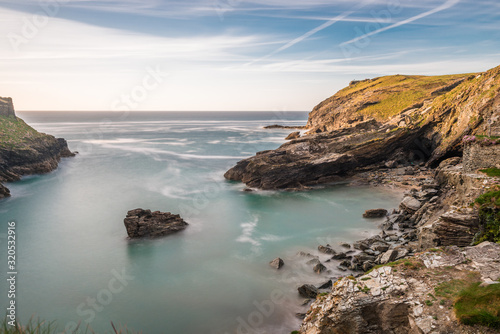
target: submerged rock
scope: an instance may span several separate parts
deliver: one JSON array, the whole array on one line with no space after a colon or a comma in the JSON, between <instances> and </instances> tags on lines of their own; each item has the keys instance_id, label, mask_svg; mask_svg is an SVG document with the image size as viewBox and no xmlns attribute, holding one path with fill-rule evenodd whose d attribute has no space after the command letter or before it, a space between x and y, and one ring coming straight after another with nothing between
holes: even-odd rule
<instances>
[{"instance_id":1,"label":"submerged rock","mask_svg":"<svg viewBox=\"0 0 500 334\"><path fill-rule=\"evenodd\" d=\"M280 257L276 258L269 263L270 266L278 270L279 269L284 266L284 262Z\"/></svg>"},{"instance_id":2,"label":"submerged rock","mask_svg":"<svg viewBox=\"0 0 500 334\"><path fill-rule=\"evenodd\" d=\"M140 208L138 209L128 211L127 216L124 220L125 227L126 227L129 238L141 238L146 237L153 238L167 235L184 230L189 225L178 215L176 215L169 212L165 212L146 210Z\"/></svg>"},{"instance_id":3,"label":"submerged rock","mask_svg":"<svg viewBox=\"0 0 500 334\"><path fill-rule=\"evenodd\" d=\"M386 209L378 208L380 209L374 209L366 210L364 214L363 213L363 218L381 218L386 216L388 212Z\"/></svg>"}]
</instances>

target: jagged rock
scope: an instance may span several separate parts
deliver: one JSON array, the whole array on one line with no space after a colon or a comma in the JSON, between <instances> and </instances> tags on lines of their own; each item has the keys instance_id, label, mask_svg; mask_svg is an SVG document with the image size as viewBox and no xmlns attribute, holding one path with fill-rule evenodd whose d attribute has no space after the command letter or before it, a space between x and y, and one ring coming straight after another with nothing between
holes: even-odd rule
<instances>
[{"instance_id":1,"label":"jagged rock","mask_svg":"<svg viewBox=\"0 0 500 334\"><path fill-rule=\"evenodd\" d=\"M341 261L339 265L340 266L345 267L347 268L351 266L351 260L346 259L346 260Z\"/></svg>"},{"instance_id":2,"label":"jagged rock","mask_svg":"<svg viewBox=\"0 0 500 334\"><path fill-rule=\"evenodd\" d=\"M317 288L320 289L327 289L331 288L333 283L332 284L332 280L328 280L328 281L322 284Z\"/></svg>"},{"instance_id":3,"label":"jagged rock","mask_svg":"<svg viewBox=\"0 0 500 334\"><path fill-rule=\"evenodd\" d=\"M475 234L476 234L479 229L479 218L475 212L467 213L461 213L453 211L449 211L441 215L440 219L434 223L434 232L439 241L437 245L448 245L467 246L471 244Z\"/></svg>"},{"instance_id":4,"label":"jagged rock","mask_svg":"<svg viewBox=\"0 0 500 334\"><path fill-rule=\"evenodd\" d=\"M147 237L151 238L163 236L178 232L183 230L189 225L178 215L157 211L153 212L139 208L137 209L128 211L126 218L125 217L124 222L129 238L140 238Z\"/></svg>"},{"instance_id":5,"label":"jagged rock","mask_svg":"<svg viewBox=\"0 0 500 334\"><path fill-rule=\"evenodd\" d=\"M380 241L378 241L373 244L372 243L371 249L372 249L379 252L386 252L389 248L390 247L387 243Z\"/></svg>"},{"instance_id":6,"label":"jagged rock","mask_svg":"<svg viewBox=\"0 0 500 334\"><path fill-rule=\"evenodd\" d=\"M319 263L317 264L313 267L314 272L318 274L322 273L323 272L328 269L323 265L324 264Z\"/></svg>"},{"instance_id":7,"label":"jagged rock","mask_svg":"<svg viewBox=\"0 0 500 334\"><path fill-rule=\"evenodd\" d=\"M379 209L374 209L366 210L364 214L363 213L363 218L381 218L386 216L388 212L386 209L381 209L381 208Z\"/></svg>"},{"instance_id":8,"label":"jagged rock","mask_svg":"<svg viewBox=\"0 0 500 334\"><path fill-rule=\"evenodd\" d=\"M280 257L276 258L269 263L270 266L278 270L282 268L284 266L284 262Z\"/></svg>"},{"instance_id":9,"label":"jagged rock","mask_svg":"<svg viewBox=\"0 0 500 334\"><path fill-rule=\"evenodd\" d=\"M418 210L421 206L421 202L416 199L413 197L409 196L405 196L400 204L400 208L403 210L411 212L414 212Z\"/></svg>"},{"instance_id":10,"label":"jagged rock","mask_svg":"<svg viewBox=\"0 0 500 334\"><path fill-rule=\"evenodd\" d=\"M333 249L328 245L326 246L321 245L319 246L318 247L318 251L325 254L329 254L331 255L336 254L336 251Z\"/></svg>"},{"instance_id":11,"label":"jagged rock","mask_svg":"<svg viewBox=\"0 0 500 334\"><path fill-rule=\"evenodd\" d=\"M375 266L375 263L371 261L366 261L368 262L364 262L362 267L365 272L369 270Z\"/></svg>"},{"instance_id":12,"label":"jagged rock","mask_svg":"<svg viewBox=\"0 0 500 334\"><path fill-rule=\"evenodd\" d=\"M380 264L388 264L386 263L392 262L396 259L398 255L398 251L396 250L388 250L387 252L383 253L380 259Z\"/></svg>"},{"instance_id":13,"label":"jagged rock","mask_svg":"<svg viewBox=\"0 0 500 334\"><path fill-rule=\"evenodd\" d=\"M288 135L285 139L286 140L290 140L298 138L300 138L300 131L295 131L297 132L293 132Z\"/></svg>"},{"instance_id":14,"label":"jagged rock","mask_svg":"<svg viewBox=\"0 0 500 334\"><path fill-rule=\"evenodd\" d=\"M298 288L299 295L305 298L316 298L316 297L318 294L319 293L317 288L315 286L308 284L304 284Z\"/></svg>"}]
</instances>

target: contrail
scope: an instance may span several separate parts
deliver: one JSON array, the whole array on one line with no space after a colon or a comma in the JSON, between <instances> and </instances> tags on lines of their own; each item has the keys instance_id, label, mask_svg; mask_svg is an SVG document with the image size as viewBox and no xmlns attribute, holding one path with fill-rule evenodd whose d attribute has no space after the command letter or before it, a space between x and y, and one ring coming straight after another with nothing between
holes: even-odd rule
<instances>
[{"instance_id":1,"label":"contrail","mask_svg":"<svg viewBox=\"0 0 500 334\"><path fill-rule=\"evenodd\" d=\"M247 63L243 66L248 66L268 58L284 50L289 48L298 43L299 43L315 34L320 31L324 30L337 22L347 17L353 13L357 10L367 5L372 2L377 0L370 0L362 3L358 5L353 9L345 12L331 19L317 27L309 31L297 38L296 38L284 45L272 52L262 57Z\"/></svg>"},{"instance_id":2,"label":"contrail","mask_svg":"<svg viewBox=\"0 0 500 334\"><path fill-rule=\"evenodd\" d=\"M397 27L404 25L433 14L447 9L456 5L461 0L449 0L440 6L428 11L407 19L393 24L389 26L379 29L347 41L340 44L341 46L353 43L358 41L362 39Z\"/></svg>"}]
</instances>

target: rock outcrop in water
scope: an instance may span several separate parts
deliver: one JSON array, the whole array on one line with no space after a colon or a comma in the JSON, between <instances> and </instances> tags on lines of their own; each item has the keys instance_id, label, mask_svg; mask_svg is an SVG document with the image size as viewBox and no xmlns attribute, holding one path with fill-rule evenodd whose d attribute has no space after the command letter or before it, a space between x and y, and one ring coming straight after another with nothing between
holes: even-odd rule
<instances>
[{"instance_id":1,"label":"rock outcrop in water","mask_svg":"<svg viewBox=\"0 0 500 334\"><path fill-rule=\"evenodd\" d=\"M175 233L183 230L189 225L178 215L176 215L169 212L161 212L159 211L151 212L151 210L144 210L139 208L137 209L128 211L127 215L124 221L128 236L131 238L145 238L143 237L152 238L159 237Z\"/></svg>"},{"instance_id":2,"label":"rock outcrop in water","mask_svg":"<svg viewBox=\"0 0 500 334\"><path fill-rule=\"evenodd\" d=\"M65 140L61 138L56 138L50 135L40 133L36 131L15 115L13 104L11 98L0 98L0 183L7 182L11 182L19 180L24 175L48 173L57 168L59 162L62 157L70 157L75 155L69 149ZM0 184L0 198L10 196L10 191L4 186Z\"/></svg>"},{"instance_id":3,"label":"rock outcrop in water","mask_svg":"<svg viewBox=\"0 0 500 334\"><path fill-rule=\"evenodd\" d=\"M425 163L433 168L446 158L462 155L461 138L466 135L487 133L488 127L495 129L500 128L500 119L498 115L500 108L500 66L483 73L432 77L398 75L365 80L351 85L320 104L310 113L307 125L308 133L283 145L275 150L259 152L253 157L241 161L223 175L229 180L240 181L251 187L265 189L301 189L305 186L331 182L363 172L389 166L390 168Z\"/></svg>"}]
</instances>

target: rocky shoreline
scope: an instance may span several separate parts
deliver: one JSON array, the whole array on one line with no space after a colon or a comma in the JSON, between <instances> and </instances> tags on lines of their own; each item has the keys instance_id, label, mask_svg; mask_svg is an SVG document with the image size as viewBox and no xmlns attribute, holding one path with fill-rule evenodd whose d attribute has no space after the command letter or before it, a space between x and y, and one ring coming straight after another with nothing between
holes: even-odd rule
<instances>
[{"instance_id":1,"label":"rocky shoreline","mask_svg":"<svg viewBox=\"0 0 500 334\"><path fill-rule=\"evenodd\" d=\"M12 182L20 180L22 176L28 175L49 173L57 168L61 158L71 157L76 154L69 150L66 140L38 132L29 126L21 119L16 116L11 98L0 98L0 199L10 196L10 190L2 184L6 182Z\"/></svg>"},{"instance_id":2,"label":"rocky shoreline","mask_svg":"<svg viewBox=\"0 0 500 334\"><path fill-rule=\"evenodd\" d=\"M462 283L463 287L496 285L500 279L500 245L486 241L485 232L489 229L491 239L497 241L500 214L498 194L500 183L498 176L484 174L480 169L493 169L497 174L500 167L500 67L472 75L432 77L390 76L354 82L317 106L310 114L305 132L293 132L282 146L275 150L261 152L239 162L224 175L226 179L245 183L248 188L296 191L307 190L317 185L348 181L351 186L362 185L387 188L404 193L398 207L387 213L379 233L349 245L318 245L318 255L302 252L298 255L311 259L306 262L318 274L327 273L335 267L348 277L331 277L330 281L317 286L304 282L298 289L298 294L305 299L304 304L313 303L308 312L296 314L304 319L299 334L408 333L491 333L498 332L482 325L463 326L452 309L458 295L442 296L440 303L435 295L442 285ZM481 195L490 194L486 201L491 201L486 212L474 204ZM383 216L388 208L373 208L366 216ZM412 100L407 98L408 92L421 92ZM500 322L498 313L493 323Z\"/></svg>"}]
</instances>

